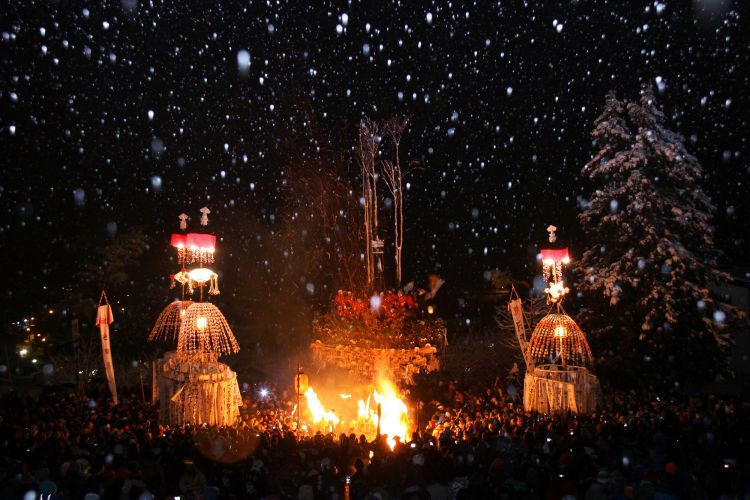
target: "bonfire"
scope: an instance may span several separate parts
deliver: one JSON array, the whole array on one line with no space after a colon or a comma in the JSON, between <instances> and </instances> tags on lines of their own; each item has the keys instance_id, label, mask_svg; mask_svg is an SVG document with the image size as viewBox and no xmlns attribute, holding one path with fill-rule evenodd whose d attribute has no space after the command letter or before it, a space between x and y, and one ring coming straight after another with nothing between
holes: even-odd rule
<instances>
[{"instance_id":1,"label":"bonfire","mask_svg":"<svg viewBox=\"0 0 750 500\"><path fill-rule=\"evenodd\" d=\"M313 387L308 387L304 395L310 418L307 431L341 432L363 434L371 439L379 434L387 437L387 443L393 449L398 438L402 443L409 439L409 411L396 386L386 378L379 378L366 397L355 400L350 393L341 393L336 396L329 397L329 402L334 399L341 407L338 413L324 403L323 399Z\"/></svg>"}]
</instances>

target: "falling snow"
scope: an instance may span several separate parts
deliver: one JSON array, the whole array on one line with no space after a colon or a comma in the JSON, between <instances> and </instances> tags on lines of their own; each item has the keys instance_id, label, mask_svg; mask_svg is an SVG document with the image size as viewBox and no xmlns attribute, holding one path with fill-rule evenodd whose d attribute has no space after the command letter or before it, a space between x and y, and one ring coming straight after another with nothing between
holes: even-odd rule
<instances>
[{"instance_id":1,"label":"falling snow","mask_svg":"<svg viewBox=\"0 0 750 500\"><path fill-rule=\"evenodd\" d=\"M2 66L0 136L4 164L0 187L0 244L12 255L28 255L5 283L7 297L20 304L37 298L18 289L20 282L34 289L52 283L59 289L102 241L138 225L159 244L176 225L176 215L210 205L216 231L225 235L225 273L252 277L258 284L252 300L267 301L271 290L303 291L308 295L329 294L324 284L290 272L298 256L277 239L280 227L295 217L287 209L296 172L290 165L338 162L354 187L358 182L351 152L361 117L410 116L411 122L401 148L414 169L406 185L408 274L416 279L437 266L469 286L482 282L487 269L509 267L533 281L533 255L547 225L554 223L573 240L582 234L576 218L591 192L579 173L595 152L589 132L611 88L626 98L636 98L643 82L654 86L671 128L690 138L687 146L705 168L704 190L715 200L716 242L728 260L748 258L748 207L748 84L747 17L730 2L715 2L714 8L694 9L691 2L648 2L642 7L609 3L497 2L491 5L428 2L423 9L380 3L356 4L345 12L330 2L298 2L279 8L275 4L218 2L198 11L191 3L124 1L106 5L93 3L73 11L64 3L15 2L3 10L0 44ZM623 212L616 200L606 200L612 215ZM51 245L59 266L47 265Z\"/></svg>"}]
</instances>

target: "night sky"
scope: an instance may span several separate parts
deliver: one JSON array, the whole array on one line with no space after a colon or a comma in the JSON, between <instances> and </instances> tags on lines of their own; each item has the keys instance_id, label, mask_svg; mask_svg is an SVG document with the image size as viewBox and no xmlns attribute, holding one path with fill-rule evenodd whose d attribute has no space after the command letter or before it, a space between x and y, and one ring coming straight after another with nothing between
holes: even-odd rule
<instances>
[{"instance_id":1,"label":"night sky","mask_svg":"<svg viewBox=\"0 0 750 500\"><path fill-rule=\"evenodd\" d=\"M312 2L206 2L175 2L126 0L109 2L38 2L4 2L0 10L0 145L0 246L6 267L3 283L6 311L11 318L40 301L52 303L76 285L73 275L116 233L141 224L158 248L148 265L160 270L167 295L168 233L177 230L177 214L186 210L197 224L198 209L206 204L213 210L210 229L225 236L217 264L232 298L242 291L243 279L261 280L268 296L289 291L274 281L281 273L269 266L285 249L267 241L283 208L285 142L291 137L312 155L351 150L360 118L405 114L412 118L404 143L404 160L417 164L406 194L406 275L417 279L438 264L466 288L481 286L485 269L508 267L521 279L539 272L532 256L551 222L575 250L582 233L575 216L592 188L581 181L580 170L596 151L589 135L609 89L621 98L636 99L642 82L654 85L671 127L680 132L707 172L705 188L716 204L717 246L724 251L723 265L740 265L748 255L748 82L750 55L750 16L746 3L723 0L647 2ZM348 153L352 184L359 187L358 169ZM142 273L135 279L154 280L157 274Z\"/></svg>"}]
</instances>

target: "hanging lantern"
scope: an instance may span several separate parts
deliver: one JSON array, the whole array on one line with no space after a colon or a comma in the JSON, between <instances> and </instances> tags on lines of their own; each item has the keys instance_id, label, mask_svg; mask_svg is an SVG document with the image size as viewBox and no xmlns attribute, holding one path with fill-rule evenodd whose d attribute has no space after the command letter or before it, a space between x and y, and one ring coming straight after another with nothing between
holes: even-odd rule
<instances>
[{"instance_id":1,"label":"hanging lantern","mask_svg":"<svg viewBox=\"0 0 750 500\"><path fill-rule=\"evenodd\" d=\"M568 248L561 249L542 249L541 252L543 263L558 261L564 264L568 264L570 262L570 258Z\"/></svg>"},{"instance_id":2,"label":"hanging lantern","mask_svg":"<svg viewBox=\"0 0 750 500\"><path fill-rule=\"evenodd\" d=\"M295 391L298 396L305 393L309 386L309 380L308 375L304 373L300 370L298 374L294 378L294 385Z\"/></svg>"},{"instance_id":3,"label":"hanging lantern","mask_svg":"<svg viewBox=\"0 0 750 500\"><path fill-rule=\"evenodd\" d=\"M204 316L199 316L196 320L195 327L197 331L201 332L205 331L205 330L207 326L207 318Z\"/></svg>"},{"instance_id":4,"label":"hanging lantern","mask_svg":"<svg viewBox=\"0 0 750 500\"><path fill-rule=\"evenodd\" d=\"M562 281L562 269L563 265L568 264L570 260L568 249L564 248L565 249L542 249L541 254L544 276L545 281Z\"/></svg>"},{"instance_id":5,"label":"hanging lantern","mask_svg":"<svg viewBox=\"0 0 750 500\"><path fill-rule=\"evenodd\" d=\"M543 277L548 286L545 291L548 295L548 300L553 303L558 302L563 296L569 292L569 288L565 287L563 280L563 266L570 262L570 256L567 248L561 249L541 249L541 256L543 267Z\"/></svg>"},{"instance_id":6,"label":"hanging lantern","mask_svg":"<svg viewBox=\"0 0 750 500\"><path fill-rule=\"evenodd\" d=\"M186 236L186 246L189 248L197 248L205 250L211 253L213 253L215 249L216 240L216 236L206 233L188 233Z\"/></svg>"},{"instance_id":7,"label":"hanging lantern","mask_svg":"<svg viewBox=\"0 0 750 500\"><path fill-rule=\"evenodd\" d=\"M561 324L557 326L556 326L554 330L554 336L558 338L562 338L566 336L566 331L565 327Z\"/></svg>"},{"instance_id":8,"label":"hanging lantern","mask_svg":"<svg viewBox=\"0 0 750 500\"><path fill-rule=\"evenodd\" d=\"M212 277L216 275L213 271L207 268L198 268L190 270L188 274L189 278L200 285L202 285L209 281Z\"/></svg>"},{"instance_id":9,"label":"hanging lantern","mask_svg":"<svg viewBox=\"0 0 750 500\"><path fill-rule=\"evenodd\" d=\"M220 292L218 286L218 274L207 268L197 268L190 271L188 275L191 281L191 289L193 281L199 286L204 286L208 281L209 285L209 295L218 295Z\"/></svg>"},{"instance_id":10,"label":"hanging lantern","mask_svg":"<svg viewBox=\"0 0 750 500\"><path fill-rule=\"evenodd\" d=\"M186 235L180 234L172 234L170 244L177 249L178 257L178 261L181 265L185 263L186 247Z\"/></svg>"},{"instance_id":11,"label":"hanging lantern","mask_svg":"<svg viewBox=\"0 0 750 500\"><path fill-rule=\"evenodd\" d=\"M185 244L187 248L186 258L189 264L197 262L200 265L214 262L214 257L216 241L216 236L205 233L187 233Z\"/></svg>"},{"instance_id":12,"label":"hanging lantern","mask_svg":"<svg viewBox=\"0 0 750 500\"><path fill-rule=\"evenodd\" d=\"M170 242L171 246L178 248L185 248L186 246L186 235L180 234L172 234L171 236L171 240Z\"/></svg>"},{"instance_id":13,"label":"hanging lantern","mask_svg":"<svg viewBox=\"0 0 750 500\"><path fill-rule=\"evenodd\" d=\"M170 244L177 249L178 255L178 261L181 265L197 263L201 266L206 263L213 263L216 244L216 236L205 233L190 233L186 234L172 234Z\"/></svg>"}]
</instances>

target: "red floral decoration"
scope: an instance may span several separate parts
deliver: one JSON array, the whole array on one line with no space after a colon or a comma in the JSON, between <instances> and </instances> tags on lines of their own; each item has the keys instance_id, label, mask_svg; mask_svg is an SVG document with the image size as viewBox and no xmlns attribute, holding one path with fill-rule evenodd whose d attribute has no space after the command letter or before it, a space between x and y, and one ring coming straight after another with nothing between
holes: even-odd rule
<instances>
[{"instance_id":1,"label":"red floral decoration","mask_svg":"<svg viewBox=\"0 0 750 500\"><path fill-rule=\"evenodd\" d=\"M374 321L382 321L390 323L396 323L403 320L418 308L417 302L411 295L389 291L380 294L380 302L378 307L372 307L373 300L369 298L358 298L353 292L339 290L333 300L333 310L337 317L346 320L359 320L369 324Z\"/></svg>"},{"instance_id":2,"label":"red floral decoration","mask_svg":"<svg viewBox=\"0 0 750 500\"><path fill-rule=\"evenodd\" d=\"M336 315L342 319L353 320L361 317L369 310L369 304L365 301L357 298L352 292L339 290L333 301L333 309Z\"/></svg>"}]
</instances>

